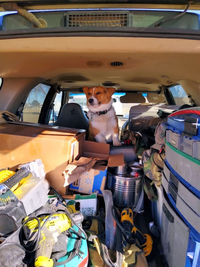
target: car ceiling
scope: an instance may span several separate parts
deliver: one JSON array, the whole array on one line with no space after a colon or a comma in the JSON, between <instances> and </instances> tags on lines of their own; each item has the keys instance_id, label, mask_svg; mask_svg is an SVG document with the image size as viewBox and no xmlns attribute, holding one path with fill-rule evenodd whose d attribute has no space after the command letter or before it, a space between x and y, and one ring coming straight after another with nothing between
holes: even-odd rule
<instances>
[{"instance_id":1,"label":"car ceiling","mask_svg":"<svg viewBox=\"0 0 200 267\"><path fill-rule=\"evenodd\" d=\"M200 57L200 44L198 40L194 40L154 38L90 37L44 37L42 38L30 38L8 39L0 40L0 56L1 60L0 69L0 77L7 78L30 78L53 83L57 83L66 88L78 88L84 86L89 86L100 85L106 82L116 83L116 87L128 90L145 91L143 90L157 91L160 85L169 85L186 81L191 81L196 83L200 83L199 67ZM123 64L114 64L115 62Z\"/></svg>"},{"instance_id":2,"label":"car ceiling","mask_svg":"<svg viewBox=\"0 0 200 267\"><path fill-rule=\"evenodd\" d=\"M198 40L193 40L170 38L112 37L79 37L62 37L22 38L0 39L0 77L7 79L29 79L51 83L56 83L65 88L80 88L84 86L92 86L106 84L114 84L119 90L142 91L158 91L161 86L167 86L178 83L183 84L187 92L195 98L196 102L200 103L199 85L200 83L199 66L200 58L200 45ZM0 1L0 4L16 2L17 4L29 7L34 4L34 9L41 8L41 3L44 8L55 8L53 4L74 5L78 3L84 4L89 1L25 1ZM177 0L175 1L150 1L123 1L127 6L133 4L140 5L160 4L164 7L172 8L176 5L184 6L188 1ZM192 8L198 8L199 1L192 1ZM122 1L106 1L106 5L110 2L120 5ZM104 1L92 1L93 6L96 2L105 6Z\"/></svg>"}]
</instances>

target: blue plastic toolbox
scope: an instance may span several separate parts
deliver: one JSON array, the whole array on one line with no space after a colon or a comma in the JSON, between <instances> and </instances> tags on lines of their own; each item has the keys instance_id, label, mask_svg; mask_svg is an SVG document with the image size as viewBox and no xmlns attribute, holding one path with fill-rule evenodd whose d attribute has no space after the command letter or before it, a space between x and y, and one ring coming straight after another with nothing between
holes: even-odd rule
<instances>
[{"instance_id":1,"label":"blue plastic toolbox","mask_svg":"<svg viewBox=\"0 0 200 267\"><path fill-rule=\"evenodd\" d=\"M187 109L179 110L175 112L168 116L167 123L169 127L173 130L178 131L181 133L183 132L192 136L199 136L200 138L200 108L191 108Z\"/></svg>"},{"instance_id":2,"label":"blue plastic toolbox","mask_svg":"<svg viewBox=\"0 0 200 267\"><path fill-rule=\"evenodd\" d=\"M168 118L167 122L166 141L168 142L176 148L185 153L197 159L200 159L200 109L198 108L194 108L190 109L180 110L171 114Z\"/></svg>"}]
</instances>

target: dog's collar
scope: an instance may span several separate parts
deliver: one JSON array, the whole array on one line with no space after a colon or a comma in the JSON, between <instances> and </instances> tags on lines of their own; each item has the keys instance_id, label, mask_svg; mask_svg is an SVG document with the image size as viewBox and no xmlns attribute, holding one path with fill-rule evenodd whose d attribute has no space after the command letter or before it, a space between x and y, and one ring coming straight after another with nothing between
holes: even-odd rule
<instances>
[{"instance_id":1,"label":"dog's collar","mask_svg":"<svg viewBox=\"0 0 200 267\"><path fill-rule=\"evenodd\" d=\"M91 112L98 115L99 116L107 114L112 108L112 104L109 109L97 112Z\"/></svg>"}]
</instances>

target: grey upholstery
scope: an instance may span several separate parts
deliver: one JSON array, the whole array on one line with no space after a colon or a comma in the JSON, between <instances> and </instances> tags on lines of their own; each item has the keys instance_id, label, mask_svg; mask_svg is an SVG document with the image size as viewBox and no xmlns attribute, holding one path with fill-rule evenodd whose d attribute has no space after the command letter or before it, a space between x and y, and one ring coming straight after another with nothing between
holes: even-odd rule
<instances>
[{"instance_id":1,"label":"grey upholstery","mask_svg":"<svg viewBox=\"0 0 200 267\"><path fill-rule=\"evenodd\" d=\"M57 126L67 127L71 128L82 129L88 130L89 124L88 120L84 112L79 104L75 103L66 103L68 104L64 104L62 108L59 116L58 119L55 124Z\"/></svg>"}]
</instances>

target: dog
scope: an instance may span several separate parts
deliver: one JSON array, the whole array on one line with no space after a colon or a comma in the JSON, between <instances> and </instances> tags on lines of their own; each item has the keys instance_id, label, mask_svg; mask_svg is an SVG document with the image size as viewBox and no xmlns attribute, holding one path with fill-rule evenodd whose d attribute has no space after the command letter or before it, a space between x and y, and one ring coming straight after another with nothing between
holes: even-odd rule
<instances>
[{"instance_id":1,"label":"dog","mask_svg":"<svg viewBox=\"0 0 200 267\"><path fill-rule=\"evenodd\" d=\"M106 88L100 86L92 87L88 88L88 87L83 88L83 92L86 94L87 100L87 104L89 111L88 110L89 126L89 140L95 140L102 143L113 142L113 146L120 146L121 144L119 140L119 130L117 117L114 109L112 105L112 96L115 91L115 88Z\"/></svg>"}]
</instances>

